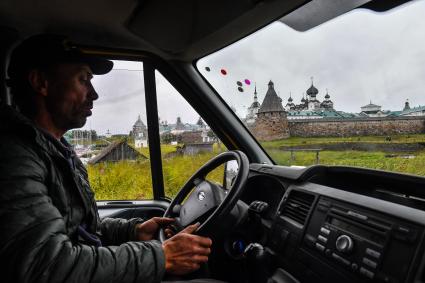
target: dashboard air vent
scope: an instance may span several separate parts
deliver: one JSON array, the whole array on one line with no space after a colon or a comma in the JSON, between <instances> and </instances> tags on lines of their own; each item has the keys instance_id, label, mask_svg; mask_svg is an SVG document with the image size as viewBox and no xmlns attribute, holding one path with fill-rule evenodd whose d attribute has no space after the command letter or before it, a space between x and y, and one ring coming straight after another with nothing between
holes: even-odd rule
<instances>
[{"instance_id":1,"label":"dashboard air vent","mask_svg":"<svg viewBox=\"0 0 425 283\"><path fill-rule=\"evenodd\" d=\"M311 207L314 200L314 195L309 194L302 192L293 190L289 193L289 197L283 205L283 207L281 210L281 216L284 216L293 220L300 224L304 225Z\"/></svg>"}]
</instances>

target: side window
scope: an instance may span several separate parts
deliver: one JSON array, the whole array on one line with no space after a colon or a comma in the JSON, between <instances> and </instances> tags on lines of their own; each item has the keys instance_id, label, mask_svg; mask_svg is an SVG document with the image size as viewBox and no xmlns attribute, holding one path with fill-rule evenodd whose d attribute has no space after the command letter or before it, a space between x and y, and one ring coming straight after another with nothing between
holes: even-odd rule
<instances>
[{"instance_id":1,"label":"side window","mask_svg":"<svg viewBox=\"0 0 425 283\"><path fill-rule=\"evenodd\" d=\"M145 97L142 62L114 61L114 69L109 73L102 76L95 76L92 82L99 96L98 100L94 101L93 114L88 120L84 128L68 132L66 137L74 146L76 152L85 165L88 171L90 183L95 194L96 200L119 200L152 199L153 195L147 133Z\"/></svg>"},{"instance_id":2,"label":"side window","mask_svg":"<svg viewBox=\"0 0 425 283\"><path fill-rule=\"evenodd\" d=\"M202 118L202 113L197 113L192 107L168 81L162 76L160 72L156 71L156 78L159 124L163 170L165 194L168 197L173 198L179 190L188 179L204 164L213 157L222 152L227 150L211 129ZM207 176L207 180L223 185L224 166L220 166L213 171Z\"/></svg>"}]
</instances>

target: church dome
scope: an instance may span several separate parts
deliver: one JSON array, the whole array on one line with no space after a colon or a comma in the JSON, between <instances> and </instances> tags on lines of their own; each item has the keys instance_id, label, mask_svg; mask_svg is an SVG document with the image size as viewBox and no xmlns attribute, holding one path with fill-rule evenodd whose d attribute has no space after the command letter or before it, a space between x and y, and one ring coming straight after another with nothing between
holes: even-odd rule
<instances>
[{"instance_id":1,"label":"church dome","mask_svg":"<svg viewBox=\"0 0 425 283\"><path fill-rule=\"evenodd\" d=\"M325 96L326 99L329 99L330 97L331 96L327 93Z\"/></svg>"},{"instance_id":2,"label":"church dome","mask_svg":"<svg viewBox=\"0 0 425 283\"><path fill-rule=\"evenodd\" d=\"M293 100L291 96L288 98L288 102L292 102Z\"/></svg>"},{"instance_id":3,"label":"church dome","mask_svg":"<svg viewBox=\"0 0 425 283\"><path fill-rule=\"evenodd\" d=\"M139 115L137 120L134 124L133 127L142 128L146 128L145 124L143 122L140 117L140 115Z\"/></svg>"},{"instance_id":4,"label":"church dome","mask_svg":"<svg viewBox=\"0 0 425 283\"><path fill-rule=\"evenodd\" d=\"M313 96L316 96L318 93L318 91L316 87L314 87L313 83L310 88L306 91L307 95L315 97Z\"/></svg>"},{"instance_id":5,"label":"church dome","mask_svg":"<svg viewBox=\"0 0 425 283\"><path fill-rule=\"evenodd\" d=\"M253 102L249 108L259 108L261 106L259 102L258 101L254 101L256 102Z\"/></svg>"}]
</instances>

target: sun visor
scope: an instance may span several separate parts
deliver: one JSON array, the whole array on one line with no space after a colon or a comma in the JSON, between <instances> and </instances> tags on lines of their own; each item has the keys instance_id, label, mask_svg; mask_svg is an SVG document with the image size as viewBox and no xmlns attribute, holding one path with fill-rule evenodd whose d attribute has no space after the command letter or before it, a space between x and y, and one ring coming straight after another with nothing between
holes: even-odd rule
<instances>
[{"instance_id":1,"label":"sun visor","mask_svg":"<svg viewBox=\"0 0 425 283\"><path fill-rule=\"evenodd\" d=\"M288 13L306 2L306 0L285 1L271 0L260 1L256 0L202 0L148 0L140 2L125 25L130 31L159 49L171 54L177 54L185 52L201 55L219 49L241 38Z\"/></svg>"},{"instance_id":2,"label":"sun visor","mask_svg":"<svg viewBox=\"0 0 425 283\"><path fill-rule=\"evenodd\" d=\"M333 0L314 0L301 7L289 14L279 20L294 29L298 31L306 31L343 14L348 12L365 4L372 0L341 0L337 1Z\"/></svg>"},{"instance_id":3,"label":"sun visor","mask_svg":"<svg viewBox=\"0 0 425 283\"><path fill-rule=\"evenodd\" d=\"M231 1L223 0L214 1L206 0L202 1L192 0L149 0L147 1L141 1L128 22L127 26L131 31L160 49L172 53L178 53L183 51L190 45L207 35L214 32L241 15L255 6L253 1L243 0L235 0Z\"/></svg>"}]
</instances>

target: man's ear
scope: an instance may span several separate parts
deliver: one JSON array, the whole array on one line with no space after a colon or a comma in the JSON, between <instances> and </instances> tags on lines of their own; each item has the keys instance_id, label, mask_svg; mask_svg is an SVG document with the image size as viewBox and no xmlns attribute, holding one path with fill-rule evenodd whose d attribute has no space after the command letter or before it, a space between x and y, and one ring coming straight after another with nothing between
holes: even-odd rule
<instances>
[{"instance_id":1,"label":"man's ear","mask_svg":"<svg viewBox=\"0 0 425 283\"><path fill-rule=\"evenodd\" d=\"M28 74L28 79L31 86L35 92L42 95L43 96L47 96L47 92L48 82L45 73L37 69L33 69L35 70L31 70Z\"/></svg>"}]
</instances>

